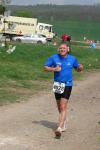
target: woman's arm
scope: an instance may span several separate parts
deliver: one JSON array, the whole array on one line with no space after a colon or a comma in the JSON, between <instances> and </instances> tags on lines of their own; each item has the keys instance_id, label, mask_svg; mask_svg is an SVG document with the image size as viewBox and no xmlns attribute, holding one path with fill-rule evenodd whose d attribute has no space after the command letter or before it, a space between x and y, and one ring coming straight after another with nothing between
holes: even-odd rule
<instances>
[{"instance_id":1,"label":"woman's arm","mask_svg":"<svg viewBox=\"0 0 100 150\"><path fill-rule=\"evenodd\" d=\"M61 67L59 65L55 67L52 67L44 66L44 71L51 72L56 72L54 71L60 72L61 71Z\"/></svg>"}]
</instances>

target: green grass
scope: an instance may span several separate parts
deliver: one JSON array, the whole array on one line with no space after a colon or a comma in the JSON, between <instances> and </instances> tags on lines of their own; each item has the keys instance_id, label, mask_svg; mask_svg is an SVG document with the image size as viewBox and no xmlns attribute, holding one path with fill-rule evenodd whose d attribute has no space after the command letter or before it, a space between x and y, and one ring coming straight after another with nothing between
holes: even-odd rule
<instances>
[{"instance_id":1,"label":"green grass","mask_svg":"<svg viewBox=\"0 0 100 150\"><path fill-rule=\"evenodd\" d=\"M80 62L84 65L84 69L83 74L85 74L92 71L99 71L100 69L100 50L96 49L87 48L81 47L72 46L72 54L76 56L77 59L78 57L79 62ZM74 78L76 78L81 77L79 76L81 75L76 72L74 72ZM82 73L81 74L82 76Z\"/></svg>"},{"instance_id":2,"label":"green grass","mask_svg":"<svg viewBox=\"0 0 100 150\"><path fill-rule=\"evenodd\" d=\"M66 21L60 21L52 22L53 26L54 24L54 29L58 35L59 36L60 36L64 33L66 33L70 35L71 35L73 41L74 40L78 40L82 41L84 36L86 36L88 39L93 40L99 40L100 42L100 37L98 33L100 33L100 22L96 22L90 21L92 22L86 21L88 22L84 21L70 21L66 19Z\"/></svg>"},{"instance_id":3,"label":"green grass","mask_svg":"<svg viewBox=\"0 0 100 150\"><path fill-rule=\"evenodd\" d=\"M7 104L10 102L18 102L21 100L25 100L27 99L35 93L37 93L37 91L46 90L50 88L49 83L49 81L51 81L53 77L53 73L45 73L43 70L43 65L46 59L51 55L55 53L57 48L52 45L44 45L26 44L16 44L16 49L13 53L9 54L7 53L5 48L1 48L0 51L0 105ZM84 65L84 72L88 72L92 70L100 70L100 50L96 49L95 50L87 48L83 48L76 46L73 42L72 49L72 54L76 56L80 62ZM74 77L76 78L81 76L74 72Z\"/></svg>"},{"instance_id":4,"label":"green grass","mask_svg":"<svg viewBox=\"0 0 100 150\"><path fill-rule=\"evenodd\" d=\"M43 64L46 58L52 54L53 51L54 53L54 49L52 46L50 47L42 45L24 44L18 44L16 49L17 50L10 54L7 53L5 49L1 48L0 51L0 93L0 104L6 103L13 102L21 98L22 99L26 99L29 95L31 96L32 94L37 92L37 89L43 90L46 86L43 82L44 79L46 78L50 78L51 74L48 75L44 73L43 68ZM40 81L40 86L39 84L38 80ZM34 93L33 91L34 89Z\"/></svg>"},{"instance_id":5,"label":"green grass","mask_svg":"<svg viewBox=\"0 0 100 150\"><path fill-rule=\"evenodd\" d=\"M1 51L0 56L0 61L3 63L0 63L0 69L1 67L0 76L4 76L4 75L9 78L17 79L21 80L26 79L31 80L38 79L40 73L38 72L43 72L42 69L43 61L44 61L46 56L48 56L51 51L52 48L51 47L49 51L48 48L48 46L40 46L28 44L18 44L15 52L11 54L7 54L5 51Z\"/></svg>"},{"instance_id":6,"label":"green grass","mask_svg":"<svg viewBox=\"0 0 100 150\"><path fill-rule=\"evenodd\" d=\"M32 44L10 43L16 45L16 49L13 53L9 54L6 52L7 48L0 48L0 105L7 104L11 102L20 102L20 100L25 100L27 99L37 92L42 90L46 90L50 88L50 84L49 84L53 77L53 73L48 73L43 71L43 65L46 59L53 54L57 52L56 49L58 48L51 44L49 45L38 45ZM74 71L73 73L75 79L78 79L88 72L91 72L91 70L100 70L100 49L90 49L88 44L82 43L84 34L88 39L93 39L100 40L100 35L99 37L100 29L100 23L89 22L69 21L65 20L67 21L59 21L55 22L55 21L51 22L51 24L54 24L55 30L56 31L58 35L55 40L57 40L59 44L61 43L60 39L60 35L62 35L62 33L67 33L71 35L72 37L73 42L72 43L72 54L76 56L80 62L84 65L84 69L83 73L79 74ZM75 42L74 40L79 40L82 42ZM87 46L87 48L85 47L83 46Z\"/></svg>"}]
</instances>

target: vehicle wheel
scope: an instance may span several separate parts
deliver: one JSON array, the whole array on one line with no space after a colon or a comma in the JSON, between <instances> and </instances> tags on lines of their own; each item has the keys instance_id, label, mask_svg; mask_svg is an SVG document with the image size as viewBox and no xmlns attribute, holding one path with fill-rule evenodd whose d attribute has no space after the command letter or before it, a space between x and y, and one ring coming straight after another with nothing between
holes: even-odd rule
<instances>
[{"instance_id":1,"label":"vehicle wheel","mask_svg":"<svg viewBox=\"0 0 100 150\"><path fill-rule=\"evenodd\" d=\"M21 42L21 39L16 39L17 42Z\"/></svg>"},{"instance_id":2,"label":"vehicle wheel","mask_svg":"<svg viewBox=\"0 0 100 150\"><path fill-rule=\"evenodd\" d=\"M42 41L37 41L38 44L42 44Z\"/></svg>"},{"instance_id":3,"label":"vehicle wheel","mask_svg":"<svg viewBox=\"0 0 100 150\"><path fill-rule=\"evenodd\" d=\"M47 38L47 42L52 42L52 39L51 38Z\"/></svg>"}]
</instances>

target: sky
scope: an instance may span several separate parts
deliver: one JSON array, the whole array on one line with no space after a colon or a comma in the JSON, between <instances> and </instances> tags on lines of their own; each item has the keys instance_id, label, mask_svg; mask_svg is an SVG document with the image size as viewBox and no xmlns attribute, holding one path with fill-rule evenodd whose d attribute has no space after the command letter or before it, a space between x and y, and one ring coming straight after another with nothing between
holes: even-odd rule
<instances>
[{"instance_id":1,"label":"sky","mask_svg":"<svg viewBox=\"0 0 100 150\"><path fill-rule=\"evenodd\" d=\"M100 0L11 0L11 4L14 5L29 5L44 4L55 4L59 5L70 4L74 4L78 5L76 4L85 5L89 5L100 4Z\"/></svg>"}]
</instances>

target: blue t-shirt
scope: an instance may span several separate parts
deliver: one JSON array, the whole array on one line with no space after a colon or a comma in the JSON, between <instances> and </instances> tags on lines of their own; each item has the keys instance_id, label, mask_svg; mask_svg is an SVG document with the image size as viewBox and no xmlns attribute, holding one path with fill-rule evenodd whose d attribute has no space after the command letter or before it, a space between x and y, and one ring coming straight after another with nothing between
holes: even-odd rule
<instances>
[{"instance_id":1,"label":"blue t-shirt","mask_svg":"<svg viewBox=\"0 0 100 150\"><path fill-rule=\"evenodd\" d=\"M71 55L68 54L67 56L63 58L60 54L56 54L54 55L53 55L50 57L48 59L45 63L44 66L52 67L56 67L57 65L61 66L61 70L60 72L56 72L55 70L54 75L54 81L65 83L66 86L71 86L73 85L72 80L73 82L72 77L72 71L74 67L75 69L79 67L79 63L75 57Z\"/></svg>"}]
</instances>

